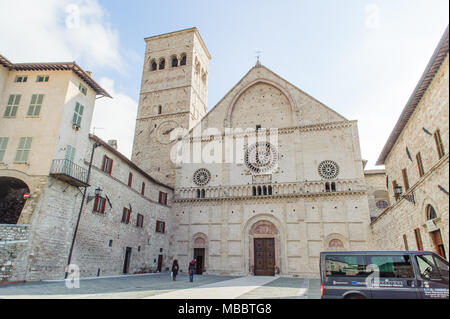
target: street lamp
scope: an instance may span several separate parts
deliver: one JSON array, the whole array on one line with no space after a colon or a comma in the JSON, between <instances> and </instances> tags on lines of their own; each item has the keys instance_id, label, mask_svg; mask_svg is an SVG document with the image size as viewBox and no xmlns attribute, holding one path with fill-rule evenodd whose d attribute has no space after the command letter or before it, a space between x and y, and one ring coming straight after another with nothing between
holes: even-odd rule
<instances>
[{"instance_id":1,"label":"street lamp","mask_svg":"<svg viewBox=\"0 0 450 319\"><path fill-rule=\"evenodd\" d=\"M403 192L402 188L403 187L399 185L395 185L394 190L395 197L398 199L400 198Z\"/></svg>"},{"instance_id":2,"label":"street lamp","mask_svg":"<svg viewBox=\"0 0 450 319\"><path fill-rule=\"evenodd\" d=\"M403 195L402 197L403 189L402 191L402 186L398 185L397 184L394 188L394 192L395 196L397 199L398 200L402 198L403 198L412 203L415 205L415 199L414 194L411 190L411 193L406 195Z\"/></svg>"},{"instance_id":3,"label":"street lamp","mask_svg":"<svg viewBox=\"0 0 450 319\"><path fill-rule=\"evenodd\" d=\"M98 187L97 187L94 192L95 196L89 196L88 194L87 198L86 203L89 203L92 199L100 197L102 194L102 189Z\"/></svg>"}]
</instances>

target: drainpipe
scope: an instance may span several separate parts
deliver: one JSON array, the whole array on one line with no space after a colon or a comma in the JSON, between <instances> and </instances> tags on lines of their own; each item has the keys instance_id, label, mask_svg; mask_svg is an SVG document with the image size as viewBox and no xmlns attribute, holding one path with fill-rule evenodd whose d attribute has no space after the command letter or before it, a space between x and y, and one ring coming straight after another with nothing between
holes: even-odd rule
<instances>
[{"instance_id":1,"label":"drainpipe","mask_svg":"<svg viewBox=\"0 0 450 319\"><path fill-rule=\"evenodd\" d=\"M86 196L87 190L88 187L86 186L83 193L82 200L74 232L70 250L68 260L67 266L70 266L75 242L78 229L81 215L83 208ZM88 170L86 183L89 183L89 181L92 165L94 153L96 148L100 146L102 146L103 145L97 142L93 144ZM68 273L66 270L65 275L65 279L67 279Z\"/></svg>"}]
</instances>

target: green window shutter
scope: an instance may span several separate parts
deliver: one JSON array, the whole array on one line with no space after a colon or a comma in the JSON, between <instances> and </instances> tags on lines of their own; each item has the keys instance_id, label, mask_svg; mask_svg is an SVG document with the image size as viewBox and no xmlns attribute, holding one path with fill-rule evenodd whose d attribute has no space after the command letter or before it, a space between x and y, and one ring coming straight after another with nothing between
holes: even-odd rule
<instances>
[{"instance_id":1,"label":"green window shutter","mask_svg":"<svg viewBox=\"0 0 450 319\"><path fill-rule=\"evenodd\" d=\"M4 156L5 155L8 142L9 138L7 137L0 137L0 162L3 162Z\"/></svg>"},{"instance_id":2,"label":"green window shutter","mask_svg":"<svg viewBox=\"0 0 450 319\"><path fill-rule=\"evenodd\" d=\"M19 141L19 143L15 159L15 162L27 162L30 149L31 149L32 137L21 137Z\"/></svg>"},{"instance_id":3,"label":"green window shutter","mask_svg":"<svg viewBox=\"0 0 450 319\"><path fill-rule=\"evenodd\" d=\"M13 107L8 105L5 110L4 115L5 117L10 116L11 110L12 108Z\"/></svg>"},{"instance_id":4,"label":"green window shutter","mask_svg":"<svg viewBox=\"0 0 450 319\"><path fill-rule=\"evenodd\" d=\"M84 106L82 105L78 102L76 102L74 113L72 121L72 123L78 126L82 125L81 124L81 122Z\"/></svg>"},{"instance_id":5,"label":"green window shutter","mask_svg":"<svg viewBox=\"0 0 450 319\"><path fill-rule=\"evenodd\" d=\"M67 145L65 156L65 159L70 161L73 162L74 162L75 150L75 148L69 145Z\"/></svg>"}]
</instances>

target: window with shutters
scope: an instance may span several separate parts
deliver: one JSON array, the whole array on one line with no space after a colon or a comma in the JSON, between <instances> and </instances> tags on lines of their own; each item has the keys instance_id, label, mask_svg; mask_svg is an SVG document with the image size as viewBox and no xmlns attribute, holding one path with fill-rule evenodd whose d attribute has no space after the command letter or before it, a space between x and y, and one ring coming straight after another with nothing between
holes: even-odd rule
<instances>
[{"instance_id":1,"label":"window with shutters","mask_svg":"<svg viewBox=\"0 0 450 319\"><path fill-rule=\"evenodd\" d=\"M144 217L142 214L138 214L137 217L137 222L136 226L139 227L143 227L143 223Z\"/></svg>"},{"instance_id":2,"label":"window with shutters","mask_svg":"<svg viewBox=\"0 0 450 319\"><path fill-rule=\"evenodd\" d=\"M422 163L421 153L419 153L421 152L417 153L416 158L417 165L418 167L419 175L421 178L424 174L423 161Z\"/></svg>"},{"instance_id":3,"label":"window with shutters","mask_svg":"<svg viewBox=\"0 0 450 319\"><path fill-rule=\"evenodd\" d=\"M81 125L82 117L84 109L84 106L82 105L78 102L76 102L76 103L72 120L72 124L77 127L79 128Z\"/></svg>"},{"instance_id":4,"label":"window with shutters","mask_svg":"<svg viewBox=\"0 0 450 319\"><path fill-rule=\"evenodd\" d=\"M130 224L129 223L131 216L131 210L125 207L123 209L123 213L121 222L126 224Z\"/></svg>"},{"instance_id":5,"label":"window with shutters","mask_svg":"<svg viewBox=\"0 0 450 319\"><path fill-rule=\"evenodd\" d=\"M28 109L27 116L36 117L38 117L40 114L41 107L43 102L44 96L43 94L33 94L31 98L31 101Z\"/></svg>"},{"instance_id":6,"label":"window with shutters","mask_svg":"<svg viewBox=\"0 0 450 319\"><path fill-rule=\"evenodd\" d=\"M438 130L435 131L434 136L435 141L438 153L439 159L441 159L445 154L444 148L441 137L439 128Z\"/></svg>"},{"instance_id":7,"label":"window with shutters","mask_svg":"<svg viewBox=\"0 0 450 319\"><path fill-rule=\"evenodd\" d=\"M28 157L31 147L32 141L32 137L21 137L19 141L19 143L14 162L21 163L25 163L28 161Z\"/></svg>"},{"instance_id":8,"label":"window with shutters","mask_svg":"<svg viewBox=\"0 0 450 319\"><path fill-rule=\"evenodd\" d=\"M402 170L402 174L404 186L405 188L405 192L409 190L410 186L409 187L409 182L407 173L407 169L406 168Z\"/></svg>"},{"instance_id":9,"label":"window with shutters","mask_svg":"<svg viewBox=\"0 0 450 319\"><path fill-rule=\"evenodd\" d=\"M18 107L20 102L21 96L20 94L16 94L14 95L9 95L8 102L4 113L4 117L15 117L17 113Z\"/></svg>"},{"instance_id":10,"label":"window with shutters","mask_svg":"<svg viewBox=\"0 0 450 319\"><path fill-rule=\"evenodd\" d=\"M159 195L159 203L165 205L167 205L167 193L161 192L160 190Z\"/></svg>"},{"instance_id":11,"label":"window with shutters","mask_svg":"<svg viewBox=\"0 0 450 319\"><path fill-rule=\"evenodd\" d=\"M0 163L2 163L3 162L7 147L7 146L9 139L8 137L0 137Z\"/></svg>"},{"instance_id":12,"label":"window with shutters","mask_svg":"<svg viewBox=\"0 0 450 319\"><path fill-rule=\"evenodd\" d=\"M141 190L141 194L144 195L145 195L145 185L146 187L145 182L142 182Z\"/></svg>"},{"instance_id":13,"label":"window with shutters","mask_svg":"<svg viewBox=\"0 0 450 319\"><path fill-rule=\"evenodd\" d=\"M36 79L36 82L48 82L49 80L49 76L47 75L42 75L44 76L38 75Z\"/></svg>"},{"instance_id":14,"label":"window with shutters","mask_svg":"<svg viewBox=\"0 0 450 319\"><path fill-rule=\"evenodd\" d=\"M111 175L113 163L113 160L105 155L104 155L102 167L102 171L110 175Z\"/></svg>"},{"instance_id":15,"label":"window with shutters","mask_svg":"<svg viewBox=\"0 0 450 319\"><path fill-rule=\"evenodd\" d=\"M16 75L15 80L14 82L19 83L23 83L27 82L28 76L24 75L26 76L17 76Z\"/></svg>"},{"instance_id":16,"label":"window with shutters","mask_svg":"<svg viewBox=\"0 0 450 319\"><path fill-rule=\"evenodd\" d=\"M131 187L132 185L133 174L131 172L129 173L128 182L128 186Z\"/></svg>"},{"instance_id":17,"label":"window with shutters","mask_svg":"<svg viewBox=\"0 0 450 319\"><path fill-rule=\"evenodd\" d=\"M418 228L414 230L415 236L417 247L418 250L421 251L423 250L423 245L421 237L421 233L419 228Z\"/></svg>"},{"instance_id":18,"label":"window with shutters","mask_svg":"<svg viewBox=\"0 0 450 319\"><path fill-rule=\"evenodd\" d=\"M79 90L83 95L87 95L87 88L80 83L79 86Z\"/></svg>"},{"instance_id":19,"label":"window with shutters","mask_svg":"<svg viewBox=\"0 0 450 319\"><path fill-rule=\"evenodd\" d=\"M406 234L403 235L404 246L406 251L407 251L409 250L407 238Z\"/></svg>"},{"instance_id":20,"label":"window with shutters","mask_svg":"<svg viewBox=\"0 0 450 319\"><path fill-rule=\"evenodd\" d=\"M165 233L165 222L161 221L156 221L156 232L163 233Z\"/></svg>"},{"instance_id":21,"label":"window with shutters","mask_svg":"<svg viewBox=\"0 0 450 319\"><path fill-rule=\"evenodd\" d=\"M106 202L106 198L104 198L100 196L96 197L94 202L93 211L94 212L102 214L106 213L105 212Z\"/></svg>"}]
</instances>

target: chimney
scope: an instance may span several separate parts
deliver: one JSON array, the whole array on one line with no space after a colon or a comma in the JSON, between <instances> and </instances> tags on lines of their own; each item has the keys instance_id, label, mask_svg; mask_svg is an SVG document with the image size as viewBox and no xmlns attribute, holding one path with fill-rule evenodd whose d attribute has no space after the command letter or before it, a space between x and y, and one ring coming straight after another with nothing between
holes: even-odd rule
<instances>
[{"instance_id":1,"label":"chimney","mask_svg":"<svg viewBox=\"0 0 450 319\"><path fill-rule=\"evenodd\" d=\"M108 144L112 147L117 150L118 149L117 140L108 140Z\"/></svg>"}]
</instances>

